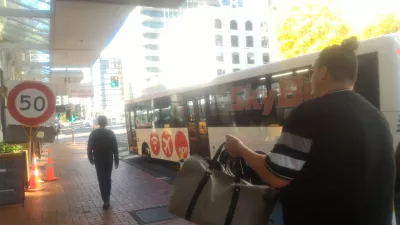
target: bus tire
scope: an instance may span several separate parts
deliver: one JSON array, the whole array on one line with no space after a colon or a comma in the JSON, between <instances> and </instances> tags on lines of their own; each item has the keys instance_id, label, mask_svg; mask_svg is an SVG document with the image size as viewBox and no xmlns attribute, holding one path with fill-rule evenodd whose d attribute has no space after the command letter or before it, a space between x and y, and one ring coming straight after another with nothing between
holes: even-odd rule
<instances>
[{"instance_id":1,"label":"bus tire","mask_svg":"<svg viewBox=\"0 0 400 225\"><path fill-rule=\"evenodd\" d=\"M151 152L149 146L145 141L142 145L142 156L148 158L146 159L151 159Z\"/></svg>"}]
</instances>

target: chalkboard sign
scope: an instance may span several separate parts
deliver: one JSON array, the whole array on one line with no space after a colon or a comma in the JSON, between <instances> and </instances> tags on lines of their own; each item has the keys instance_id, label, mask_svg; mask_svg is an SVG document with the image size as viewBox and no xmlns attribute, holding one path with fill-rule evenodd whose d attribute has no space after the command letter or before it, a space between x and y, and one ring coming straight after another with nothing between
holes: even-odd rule
<instances>
[{"instance_id":1,"label":"chalkboard sign","mask_svg":"<svg viewBox=\"0 0 400 225\"><path fill-rule=\"evenodd\" d=\"M0 154L0 204L23 204L25 197L24 187L26 171L26 152L20 152L22 153Z\"/></svg>"}]
</instances>

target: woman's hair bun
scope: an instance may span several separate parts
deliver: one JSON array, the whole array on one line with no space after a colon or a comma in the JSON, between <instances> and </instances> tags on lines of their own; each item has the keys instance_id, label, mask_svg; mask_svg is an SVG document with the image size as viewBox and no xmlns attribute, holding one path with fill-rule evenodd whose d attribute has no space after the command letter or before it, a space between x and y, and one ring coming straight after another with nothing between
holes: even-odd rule
<instances>
[{"instance_id":1,"label":"woman's hair bun","mask_svg":"<svg viewBox=\"0 0 400 225\"><path fill-rule=\"evenodd\" d=\"M356 51L357 50L359 46L359 42L357 37L356 36L352 36L352 37L346 39L342 41L341 45L342 47L352 51Z\"/></svg>"}]
</instances>

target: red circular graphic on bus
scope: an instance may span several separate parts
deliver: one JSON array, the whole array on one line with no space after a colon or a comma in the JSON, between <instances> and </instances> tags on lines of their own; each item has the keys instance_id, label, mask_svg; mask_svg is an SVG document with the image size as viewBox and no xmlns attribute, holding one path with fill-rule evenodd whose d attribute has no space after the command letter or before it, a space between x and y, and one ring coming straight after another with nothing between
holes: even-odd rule
<instances>
[{"instance_id":1,"label":"red circular graphic on bus","mask_svg":"<svg viewBox=\"0 0 400 225\"><path fill-rule=\"evenodd\" d=\"M160 141L158 135L156 131L152 131L150 134L150 145L152 153L157 156L158 154L159 156L160 150Z\"/></svg>"},{"instance_id":2,"label":"red circular graphic on bus","mask_svg":"<svg viewBox=\"0 0 400 225\"><path fill-rule=\"evenodd\" d=\"M179 158L180 159L181 159L181 155L183 152L183 156L185 160L188 156L189 152L189 147L188 142L185 135L182 131L177 131L175 137L175 144L176 152Z\"/></svg>"},{"instance_id":3,"label":"red circular graphic on bus","mask_svg":"<svg viewBox=\"0 0 400 225\"><path fill-rule=\"evenodd\" d=\"M173 150L173 144L172 140L171 135L168 131L164 131L162 135L162 145L161 143L162 149L166 157L170 158L172 156Z\"/></svg>"}]
</instances>

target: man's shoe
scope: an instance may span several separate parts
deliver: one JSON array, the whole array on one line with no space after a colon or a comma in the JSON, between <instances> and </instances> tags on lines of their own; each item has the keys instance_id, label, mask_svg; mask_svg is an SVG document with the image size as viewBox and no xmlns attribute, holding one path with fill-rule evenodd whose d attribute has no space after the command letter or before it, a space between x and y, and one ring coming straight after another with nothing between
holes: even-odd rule
<instances>
[{"instance_id":1,"label":"man's shoe","mask_svg":"<svg viewBox=\"0 0 400 225\"><path fill-rule=\"evenodd\" d=\"M105 201L107 202L104 202L103 207L104 210L107 210L110 206L110 205L109 201Z\"/></svg>"}]
</instances>

